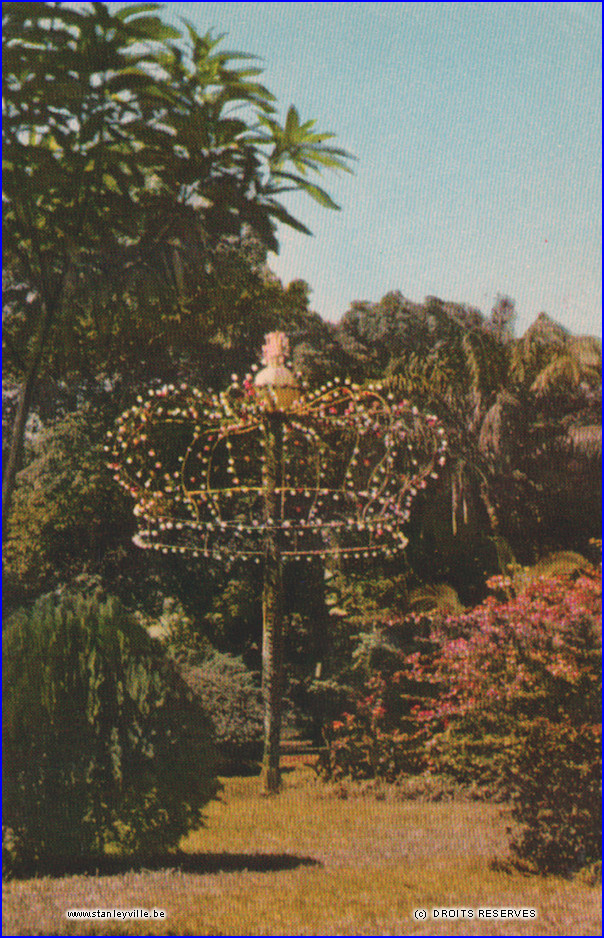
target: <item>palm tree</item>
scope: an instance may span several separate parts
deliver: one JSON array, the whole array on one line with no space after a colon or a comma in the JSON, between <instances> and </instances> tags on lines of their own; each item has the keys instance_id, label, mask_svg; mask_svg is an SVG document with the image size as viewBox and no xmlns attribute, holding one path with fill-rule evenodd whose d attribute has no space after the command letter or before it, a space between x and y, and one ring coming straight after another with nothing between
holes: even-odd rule
<instances>
[{"instance_id":1,"label":"palm tree","mask_svg":"<svg viewBox=\"0 0 604 938\"><path fill-rule=\"evenodd\" d=\"M440 318L438 339L430 350L407 354L391 364L391 386L398 393L410 397L435 410L449 429L450 459L443 478L450 510L446 511L443 491L438 509L437 540L442 544L487 531L499 551L510 556L501 535L512 541L525 561L533 561L545 546L552 550L573 546L582 538L579 525L584 524L587 538L598 516L596 503L600 485L595 480L601 454L601 343L595 338L572 335L543 313L522 338L515 340L497 330L487 321L469 328L451 318L441 304L430 312ZM435 525L434 511L427 510L423 518ZM577 485L569 487L568 478L574 478Z\"/></svg>"}]
</instances>

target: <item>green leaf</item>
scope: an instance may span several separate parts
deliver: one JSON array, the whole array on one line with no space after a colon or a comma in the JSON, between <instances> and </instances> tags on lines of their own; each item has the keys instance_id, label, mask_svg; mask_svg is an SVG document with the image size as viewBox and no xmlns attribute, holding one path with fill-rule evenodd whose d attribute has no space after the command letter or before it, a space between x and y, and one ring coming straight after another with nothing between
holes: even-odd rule
<instances>
[{"instance_id":1,"label":"green leaf","mask_svg":"<svg viewBox=\"0 0 604 938\"><path fill-rule=\"evenodd\" d=\"M318 203L324 207L339 211L340 207L329 195L325 190L315 184L305 181L304 181L301 186L304 190L309 195Z\"/></svg>"},{"instance_id":2,"label":"green leaf","mask_svg":"<svg viewBox=\"0 0 604 938\"><path fill-rule=\"evenodd\" d=\"M298 112L295 106L291 105L288 110L285 125L285 136L290 140L299 128L299 117Z\"/></svg>"},{"instance_id":3,"label":"green leaf","mask_svg":"<svg viewBox=\"0 0 604 938\"><path fill-rule=\"evenodd\" d=\"M270 205L270 214L286 225L306 235L312 236L312 232L301 222L293 216L280 204L271 200Z\"/></svg>"},{"instance_id":4,"label":"green leaf","mask_svg":"<svg viewBox=\"0 0 604 938\"><path fill-rule=\"evenodd\" d=\"M139 4L131 4L115 12L115 17L120 20L126 22L132 17L144 13L154 12L159 10L162 8L160 4L154 3L141 3Z\"/></svg>"},{"instance_id":5,"label":"green leaf","mask_svg":"<svg viewBox=\"0 0 604 938\"><path fill-rule=\"evenodd\" d=\"M88 15L72 8L66 8L60 5L49 7L48 3L40 2L9 2L1 4L3 17L13 17L22 23L27 19L34 20L48 20L59 21L71 25L81 25Z\"/></svg>"},{"instance_id":6,"label":"green leaf","mask_svg":"<svg viewBox=\"0 0 604 938\"><path fill-rule=\"evenodd\" d=\"M120 193L120 188L117 182L111 174L107 173L103 173L102 180L106 188L111 192Z\"/></svg>"},{"instance_id":7,"label":"green leaf","mask_svg":"<svg viewBox=\"0 0 604 938\"><path fill-rule=\"evenodd\" d=\"M181 33L173 27L165 23L158 17L148 16L150 17L141 17L128 24L129 32L138 37L156 41L164 41L168 39L181 39Z\"/></svg>"},{"instance_id":8,"label":"green leaf","mask_svg":"<svg viewBox=\"0 0 604 938\"><path fill-rule=\"evenodd\" d=\"M336 210L340 210L340 206L336 204L325 190L303 178L294 174L281 171L274 171L273 176L281 178L288 179L297 183L298 187L304 191L320 204L324 207Z\"/></svg>"},{"instance_id":9,"label":"green leaf","mask_svg":"<svg viewBox=\"0 0 604 938\"><path fill-rule=\"evenodd\" d=\"M353 169L347 165L340 156L334 156L330 153L313 150L308 156L304 155L296 158L301 162L313 169L317 170L317 164L330 168L340 169L349 173L354 173ZM345 154L345 159L353 159L355 158Z\"/></svg>"}]
</instances>

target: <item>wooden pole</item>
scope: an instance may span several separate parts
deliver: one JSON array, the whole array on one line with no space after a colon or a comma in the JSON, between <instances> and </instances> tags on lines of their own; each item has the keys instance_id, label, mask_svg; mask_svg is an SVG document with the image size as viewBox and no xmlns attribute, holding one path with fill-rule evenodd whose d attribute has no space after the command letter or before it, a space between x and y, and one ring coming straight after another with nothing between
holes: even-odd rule
<instances>
[{"instance_id":1,"label":"wooden pole","mask_svg":"<svg viewBox=\"0 0 604 938\"><path fill-rule=\"evenodd\" d=\"M276 523L281 520L281 494L275 490L281 487L283 455L283 418L281 413L267 413L264 420L265 446L264 491L266 531L263 600L262 687L264 703L264 749L261 776L261 787L263 794L273 794L279 791L281 781L279 764L283 682L283 580L280 533Z\"/></svg>"}]
</instances>

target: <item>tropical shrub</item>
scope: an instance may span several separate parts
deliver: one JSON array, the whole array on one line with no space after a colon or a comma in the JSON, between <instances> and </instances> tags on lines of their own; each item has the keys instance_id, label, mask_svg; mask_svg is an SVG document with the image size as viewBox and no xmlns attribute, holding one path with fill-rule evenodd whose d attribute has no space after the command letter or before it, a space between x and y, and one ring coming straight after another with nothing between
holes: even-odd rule
<instances>
[{"instance_id":1,"label":"tropical shrub","mask_svg":"<svg viewBox=\"0 0 604 938\"><path fill-rule=\"evenodd\" d=\"M601 860L601 569L586 567L572 576L536 577L520 594L503 601L492 598L464 616L452 617L437 628L441 642L435 670L442 687L432 720L433 737L430 749L433 770L445 771L460 781L477 780L498 788L502 796L510 800L519 831L511 844L518 857L541 871L566 873ZM490 585L501 593L512 588L509 578L496 577Z\"/></svg>"},{"instance_id":2,"label":"tropical shrub","mask_svg":"<svg viewBox=\"0 0 604 938\"><path fill-rule=\"evenodd\" d=\"M162 641L182 678L200 703L212 726L215 746L221 770L245 769L261 756L263 733L263 709L261 689L257 673L249 669L242 656L218 651L204 634L199 634L193 621L178 601L171 597L164 597L162 613L155 621L139 614L141 620L150 634ZM234 579L235 589L241 588L239 582Z\"/></svg>"},{"instance_id":3,"label":"tropical shrub","mask_svg":"<svg viewBox=\"0 0 604 938\"><path fill-rule=\"evenodd\" d=\"M521 828L512 845L518 856L543 871L566 873L601 861L601 570L592 568L575 577L559 577L534 581L522 596L505 605L511 608L513 636L523 629L519 614L526 613L528 621L520 678L512 688L512 694L519 702L526 693L525 712L519 716L508 758L504 764L504 788L512 803L512 815Z\"/></svg>"},{"instance_id":4,"label":"tropical shrub","mask_svg":"<svg viewBox=\"0 0 604 938\"><path fill-rule=\"evenodd\" d=\"M260 758L263 738L263 709L261 691L256 675L248 669L240 657L213 651L194 663L181 663L179 667L186 682L196 695L212 723L216 746L220 759L222 769L239 769Z\"/></svg>"},{"instance_id":5,"label":"tropical shrub","mask_svg":"<svg viewBox=\"0 0 604 938\"><path fill-rule=\"evenodd\" d=\"M582 723L576 725L568 718L556 723L541 717L526 726L507 768L506 781L514 819L520 823L520 831L512 845L518 856L529 861L541 871L567 874L584 866L597 866L601 861L601 746L602 742L601 723Z\"/></svg>"},{"instance_id":6,"label":"tropical shrub","mask_svg":"<svg viewBox=\"0 0 604 938\"><path fill-rule=\"evenodd\" d=\"M210 730L205 714L160 647L116 600L99 594L66 593L45 595L29 610L22 609L10 617L3 634L4 679L3 710L3 785L4 789L3 856L9 873L36 864L42 867L102 854L107 848L128 850L143 855L175 846L182 835L201 821L203 807L217 790Z\"/></svg>"},{"instance_id":7,"label":"tropical shrub","mask_svg":"<svg viewBox=\"0 0 604 938\"><path fill-rule=\"evenodd\" d=\"M337 781L347 778L354 780L382 779L387 782L395 782L408 775L420 773L426 766L426 760L420 744L424 742L421 727L413 727L412 721L406 721L401 727L393 727L387 719L387 709L383 706L380 690L383 680L379 677L371 682L376 691L357 701L353 713L344 713L340 720L335 720L325 728L326 748L319 755L318 772L326 779Z\"/></svg>"},{"instance_id":8,"label":"tropical shrub","mask_svg":"<svg viewBox=\"0 0 604 938\"><path fill-rule=\"evenodd\" d=\"M520 593L514 596L510 577L493 577L488 585L506 599L492 597L465 614L425 617L413 616L376 632L373 675L365 684L366 697L360 695L356 707L326 728L327 747L319 768L326 778L381 779L395 781L427 769L434 775L448 777L486 796L509 799L520 832L512 844L518 856L542 870L565 872L600 859L601 695L601 570L587 565L570 575L531 578ZM415 649L405 638L414 634Z\"/></svg>"},{"instance_id":9,"label":"tropical shrub","mask_svg":"<svg viewBox=\"0 0 604 938\"><path fill-rule=\"evenodd\" d=\"M99 572L115 580L119 573L123 579L125 564L124 548L128 549L133 530L130 505L113 484L104 464L103 444L105 432L104 421L109 419L100 406L85 404L79 410L57 419L40 430L29 447L27 465L20 473L5 545L3 572L5 599L18 604L52 589L84 572Z\"/></svg>"},{"instance_id":10,"label":"tropical shrub","mask_svg":"<svg viewBox=\"0 0 604 938\"><path fill-rule=\"evenodd\" d=\"M431 733L437 735L430 751L433 764L462 780L481 777L486 781L503 777L503 765L510 761L524 727L541 717L553 723L569 722L574 726L598 723L601 718L600 692L601 606L601 571L588 567L575 577L542 577L531 580L521 593L504 601L491 597L468 613L434 621L432 637L439 651L431 664L431 676L441 687L431 718ZM512 585L508 577L493 577L488 584L501 593Z\"/></svg>"},{"instance_id":11,"label":"tropical shrub","mask_svg":"<svg viewBox=\"0 0 604 938\"><path fill-rule=\"evenodd\" d=\"M429 701L437 690L427 670L435 651L429 633L430 621L428 617L414 614L401 619L394 617L375 625L374 629L359 636L353 658L366 677L346 712L324 726L325 747L321 752L317 768L320 775L329 780L340 781L346 778L357 780L380 779L391 782L425 771L428 767L424 713L432 713ZM425 672L419 673L417 661L423 661Z\"/></svg>"}]
</instances>

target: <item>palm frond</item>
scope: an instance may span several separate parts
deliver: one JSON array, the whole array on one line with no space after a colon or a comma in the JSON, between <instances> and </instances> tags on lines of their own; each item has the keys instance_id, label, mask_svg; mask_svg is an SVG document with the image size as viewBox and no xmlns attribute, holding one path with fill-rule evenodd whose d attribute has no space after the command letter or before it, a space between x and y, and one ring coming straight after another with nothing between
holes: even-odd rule
<instances>
[{"instance_id":1,"label":"palm frond","mask_svg":"<svg viewBox=\"0 0 604 938\"><path fill-rule=\"evenodd\" d=\"M565 575L574 575L589 566L589 561L580 553L572 551L556 551L545 556L532 566L523 568L514 576L514 586L517 592L523 592L532 582L541 577L551 577Z\"/></svg>"},{"instance_id":2,"label":"palm frond","mask_svg":"<svg viewBox=\"0 0 604 938\"><path fill-rule=\"evenodd\" d=\"M440 583L436 584L428 584L413 590L409 597L409 606L412 611L417 612L431 613L435 612L457 614L463 612L464 608L455 589L447 583Z\"/></svg>"},{"instance_id":3,"label":"palm frond","mask_svg":"<svg viewBox=\"0 0 604 938\"><path fill-rule=\"evenodd\" d=\"M568 340L567 345L568 353L574 357L584 368L596 369L601 372L602 358L602 343L599 338L590 336L573 336Z\"/></svg>"},{"instance_id":4,"label":"palm frond","mask_svg":"<svg viewBox=\"0 0 604 938\"><path fill-rule=\"evenodd\" d=\"M587 458L594 458L601 457L602 449L602 428L600 424L591 424L587 425L571 425L562 439L562 444L568 448L569 452Z\"/></svg>"}]
</instances>

